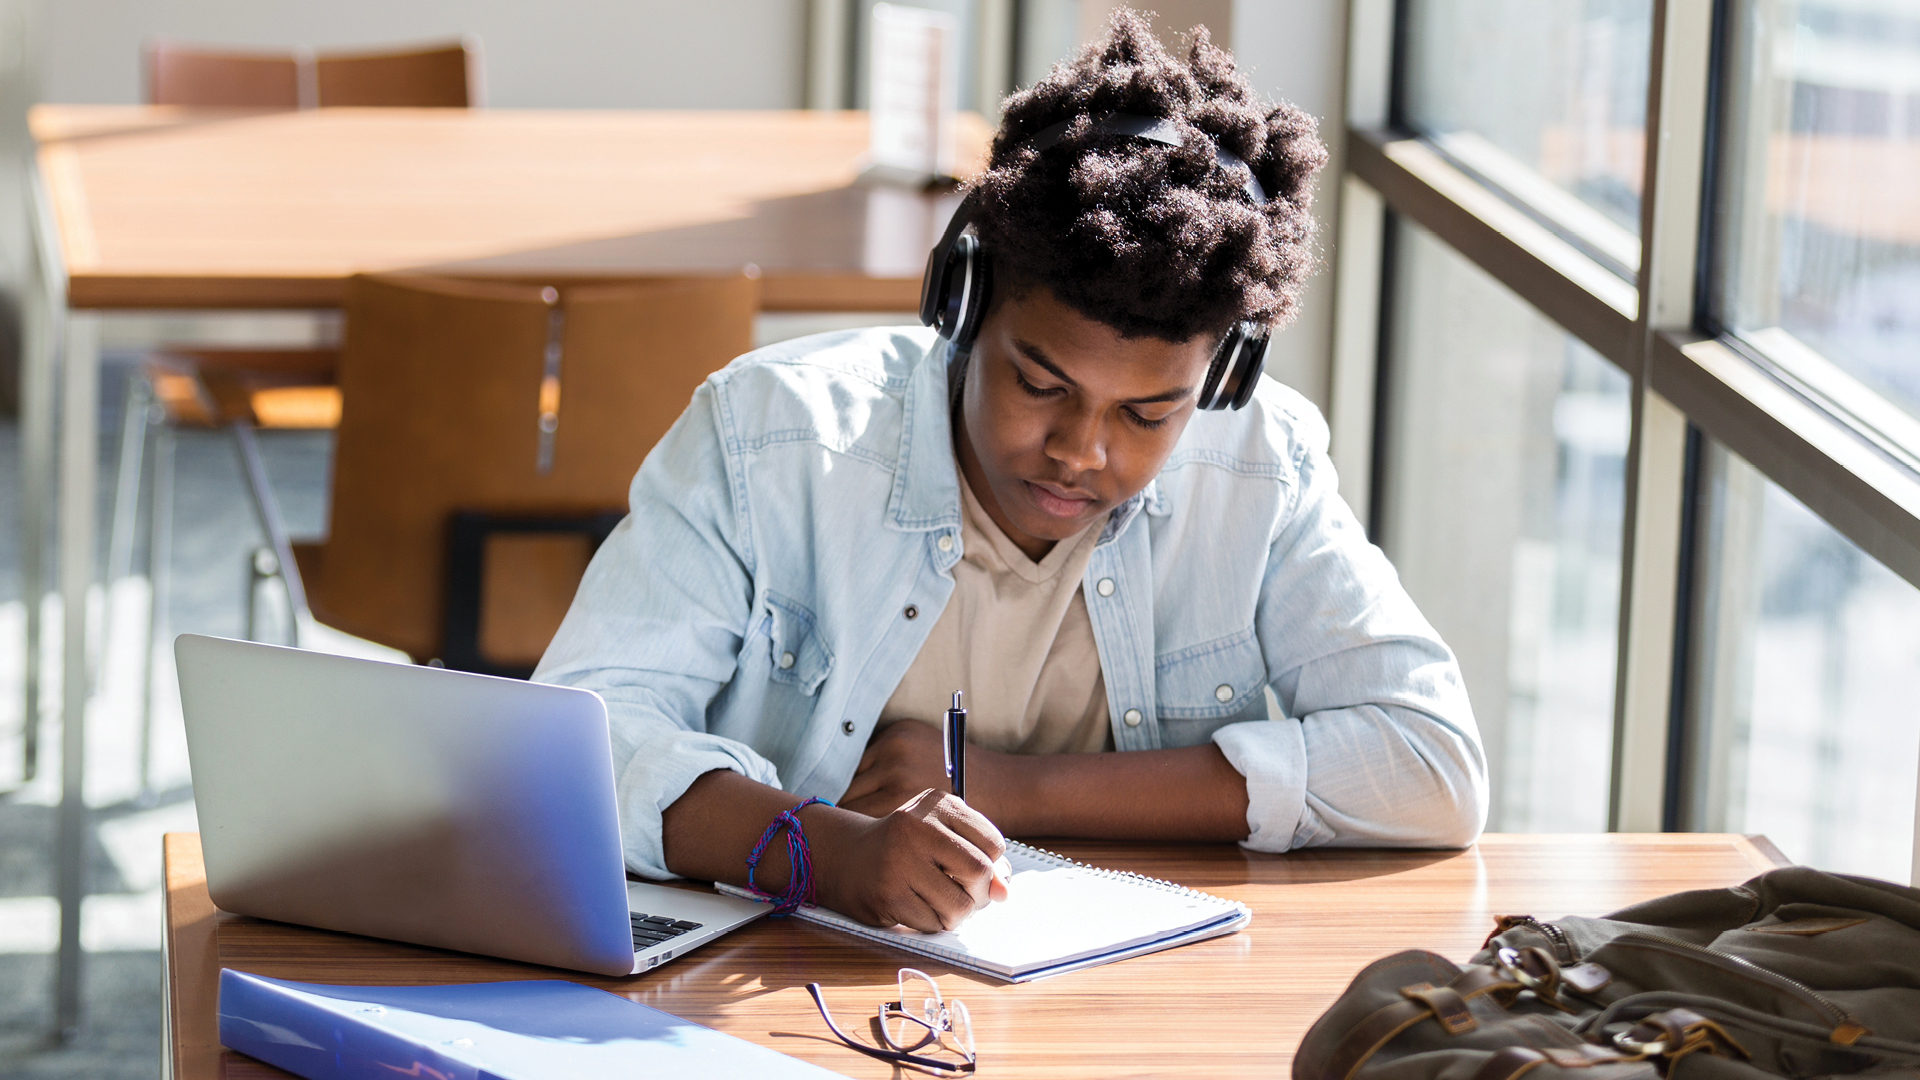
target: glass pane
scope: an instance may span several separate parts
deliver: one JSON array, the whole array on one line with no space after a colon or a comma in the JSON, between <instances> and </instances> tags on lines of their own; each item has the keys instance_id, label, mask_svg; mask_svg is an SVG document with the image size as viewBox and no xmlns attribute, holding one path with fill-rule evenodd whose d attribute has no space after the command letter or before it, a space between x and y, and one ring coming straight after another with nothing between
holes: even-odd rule
<instances>
[{"instance_id":1,"label":"glass pane","mask_svg":"<svg viewBox=\"0 0 1920 1080\"><path fill-rule=\"evenodd\" d=\"M1912 180L1920 170L1920 0L1735 0L1726 29L1728 65L1714 228L1715 316L1724 327L1743 332L1782 330L1911 413L1920 413L1920 185Z\"/></svg>"},{"instance_id":2,"label":"glass pane","mask_svg":"<svg viewBox=\"0 0 1920 1080\"><path fill-rule=\"evenodd\" d=\"M1920 773L1920 716L1913 704L1920 691L1920 591L1881 565L1737 456L1715 445L1709 449L1699 636L1694 647L1694 727L1685 807L1693 829L1765 834L1792 860L1829 870L1907 881L1912 850L1916 778Z\"/></svg>"},{"instance_id":3,"label":"glass pane","mask_svg":"<svg viewBox=\"0 0 1920 1080\"><path fill-rule=\"evenodd\" d=\"M1644 123L1651 33L1651 0L1412 0L1402 5L1406 21L1400 109L1402 121L1429 136L1457 162L1509 194L1630 277L1638 268Z\"/></svg>"},{"instance_id":4,"label":"glass pane","mask_svg":"<svg viewBox=\"0 0 1920 1080\"><path fill-rule=\"evenodd\" d=\"M1387 408L1380 515L1382 543L1419 606L1459 657L1493 770L1491 829L1513 831L1602 831L1607 821L1626 444L1629 426L1629 381L1607 362L1416 225L1397 225L1390 356L1385 370Z\"/></svg>"}]
</instances>

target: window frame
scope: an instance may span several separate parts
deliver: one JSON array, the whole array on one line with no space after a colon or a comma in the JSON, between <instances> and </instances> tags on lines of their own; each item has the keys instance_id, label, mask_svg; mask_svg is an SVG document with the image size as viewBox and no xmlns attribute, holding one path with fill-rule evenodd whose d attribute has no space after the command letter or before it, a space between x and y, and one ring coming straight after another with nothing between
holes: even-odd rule
<instances>
[{"instance_id":1,"label":"window frame","mask_svg":"<svg viewBox=\"0 0 1920 1080\"><path fill-rule=\"evenodd\" d=\"M1920 587L1920 456L1908 424L1872 421L1882 399L1857 385L1812 374L1778 343L1742 338L1710 325L1706 298L1713 160L1726 0L1653 0L1639 266L1635 281L1626 280L1514 200L1489 188L1436 144L1396 121L1396 80L1403 68L1406 0L1349 0L1346 150L1335 244L1336 310L1332 376L1335 461L1345 477L1343 492L1375 524L1380 403L1386 387L1381 329L1390 307L1391 214L1417 222L1623 371L1632 381L1610 824L1616 832L1676 829L1691 697L1685 692L1692 611L1693 518L1702 494L1693 477L1702 435L1717 440L1905 580ZM1920 803L1917 799L1914 878L1920 884Z\"/></svg>"}]
</instances>

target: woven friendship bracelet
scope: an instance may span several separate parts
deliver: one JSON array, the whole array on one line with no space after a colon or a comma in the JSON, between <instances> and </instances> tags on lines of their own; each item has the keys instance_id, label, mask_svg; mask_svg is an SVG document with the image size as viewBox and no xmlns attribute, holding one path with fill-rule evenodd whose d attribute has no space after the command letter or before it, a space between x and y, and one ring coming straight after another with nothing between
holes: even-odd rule
<instances>
[{"instance_id":1,"label":"woven friendship bracelet","mask_svg":"<svg viewBox=\"0 0 1920 1080\"><path fill-rule=\"evenodd\" d=\"M774 903L773 916L783 916L791 913L803 905L814 906L817 897L809 844L797 812L813 804L833 805L830 801L816 797L806 800L775 817L747 857L747 888L754 895ZM789 882L779 894L759 888L754 879L757 868L768 846L782 828L787 829L787 847L790 867Z\"/></svg>"}]
</instances>

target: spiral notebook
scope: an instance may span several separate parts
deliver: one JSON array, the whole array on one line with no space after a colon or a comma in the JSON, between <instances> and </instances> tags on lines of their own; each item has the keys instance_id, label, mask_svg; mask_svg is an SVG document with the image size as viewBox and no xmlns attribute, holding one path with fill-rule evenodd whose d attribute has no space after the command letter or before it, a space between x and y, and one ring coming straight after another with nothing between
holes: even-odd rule
<instances>
[{"instance_id":1,"label":"spiral notebook","mask_svg":"<svg viewBox=\"0 0 1920 1080\"><path fill-rule=\"evenodd\" d=\"M1006 855L1013 869L1009 899L976 912L955 930L936 933L870 927L824 908L802 908L797 917L1006 981L1023 982L1095 966L1234 932L1249 923L1252 914L1245 905L1141 875L1092 867L1028 845L1011 842ZM746 891L722 884L722 891L745 897Z\"/></svg>"}]
</instances>

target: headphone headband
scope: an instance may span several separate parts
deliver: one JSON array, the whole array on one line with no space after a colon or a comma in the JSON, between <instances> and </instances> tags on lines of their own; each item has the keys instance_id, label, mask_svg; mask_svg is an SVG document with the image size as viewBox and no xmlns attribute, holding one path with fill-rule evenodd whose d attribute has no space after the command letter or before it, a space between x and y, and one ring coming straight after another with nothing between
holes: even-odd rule
<instances>
[{"instance_id":1,"label":"headphone headband","mask_svg":"<svg viewBox=\"0 0 1920 1080\"><path fill-rule=\"evenodd\" d=\"M971 191L956 209L937 245L930 252L922 284L920 320L954 344L956 354L969 351L985 315L992 288L992 261L976 235L968 234L979 194ZM1270 329L1242 321L1230 329L1216 351L1197 396L1197 407L1204 410L1239 409L1249 401L1260 378L1270 337ZM1172 120L1128 113L1110 112L1091 117L1093 131L1143 139L1178 148L1186 143L1180 129ZM1268 199L1250 167L1241 159L1213 142L1216 161L1223 167L1245 169L1247 178L1242 187L1257 206L1264 206ZM1026 141L1037 153L1056 145L1079 116L1043 128Z\"/></svg>"},{"instance_id":2,"label":"headphone headband","mask_svg":"<svg viewBox=\"0 0 1920 1080\"><path fill-rule=\"evenodd\" d=\"M1094 132L1144 139L1174 147L1185 146L1185 141L1177 125L1168 119L1129 113L1111 112L1092 116ZM1247 178L1242 187L1256 206L1263 206L1269 201L1252 169L1245 161L1212 140L1217 164L1228 170L1245 170ZM1041 129L1025 142L1037 152L1041 152L1057 144L1078 117L1076 116Z\"/></svg>"}]
</instances>

